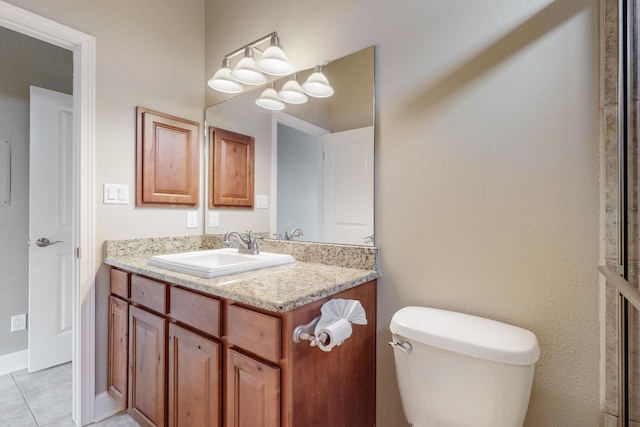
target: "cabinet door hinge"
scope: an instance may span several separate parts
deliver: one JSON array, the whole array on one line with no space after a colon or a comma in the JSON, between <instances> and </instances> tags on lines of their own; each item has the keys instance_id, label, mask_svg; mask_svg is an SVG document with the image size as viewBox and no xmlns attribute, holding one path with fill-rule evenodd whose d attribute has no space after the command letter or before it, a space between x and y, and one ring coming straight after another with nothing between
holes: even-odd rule
<instances>
[{"instance_id":1,"label":"cabinet door hinge","mask_svg":"<svg viewBox=\"0 0 640 427\"><path fill-rule=\"evenodd\" d=\"M80 248L78 246L76 249L76 258L79 258L77 259L81 258L80 252Z\"/></svg>"}]
</instances>

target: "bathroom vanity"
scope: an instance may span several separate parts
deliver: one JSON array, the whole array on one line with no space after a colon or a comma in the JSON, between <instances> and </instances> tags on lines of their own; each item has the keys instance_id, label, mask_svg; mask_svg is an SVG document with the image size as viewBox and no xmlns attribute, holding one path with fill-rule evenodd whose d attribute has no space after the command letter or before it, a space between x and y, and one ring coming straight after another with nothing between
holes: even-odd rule
<instances>
[{"instance_id":1,"label":"bathroom vanity","mask_svg":"<svg viewBox=\"0 0 640 427\"><path fill-rule=\"evenodd\" d=\"M105 263L110 266L108 391L142 426L241 426L245 427L354 426L375 426L375 352L377 253L375 248L289 242L265 241L260 250L267 252L289 253L296 259L296 263L251 272L206 279L149 266L145 263L151 254L177 252L175 240L167 244L157 241L145 245L137 241L109 241L105 245ZM328 353L310 345L308 341L294 342L292 337L295 326L307 324L320 314L321 305L333 298L354 299L361 301L367 315L368 325L354 325L352 336ZM213 248L220 243L204 235L200 241L192 237L186 250Z\"/></svg>"}]
</instances>

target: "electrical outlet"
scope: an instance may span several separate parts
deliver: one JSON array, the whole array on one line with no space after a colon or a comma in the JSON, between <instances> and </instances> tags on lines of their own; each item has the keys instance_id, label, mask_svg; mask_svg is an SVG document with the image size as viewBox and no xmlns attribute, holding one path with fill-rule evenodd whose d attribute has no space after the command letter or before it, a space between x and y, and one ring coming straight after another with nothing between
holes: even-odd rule
<instances>
[{"instance_id":1,"label":"electrical outlet","mask_svg":"<svg viewBox=\"0 0 640 427\"><path fill-rule=\"evenodd\" d=\"M17 332L15 331L25 330L27 327L26 323L26 319L27 315L25 314L20 314L16 315L11 316L11 332Z\"/></svg>"}]
</instances>

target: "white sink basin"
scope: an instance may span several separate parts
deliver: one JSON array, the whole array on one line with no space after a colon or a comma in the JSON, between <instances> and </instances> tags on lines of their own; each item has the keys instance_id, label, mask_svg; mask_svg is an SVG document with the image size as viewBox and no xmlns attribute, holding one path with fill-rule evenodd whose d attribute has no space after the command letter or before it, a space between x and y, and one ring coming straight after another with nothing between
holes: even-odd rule
<instances>
[{"instance_id":1,"label":"white sink basin","mask_svg":"<svg viewBox=\"0 0 640 427\"><path fill-rule=\"evenodd\" d=\"M237 249L231 248L218 249L152 256L146 264L178 272L189 274L205 278L209 278L240 273L275 266L294 263L295 259L290 255L262 252L256 255L244 254L239 254Z\"/></svg>"}]
</instances>

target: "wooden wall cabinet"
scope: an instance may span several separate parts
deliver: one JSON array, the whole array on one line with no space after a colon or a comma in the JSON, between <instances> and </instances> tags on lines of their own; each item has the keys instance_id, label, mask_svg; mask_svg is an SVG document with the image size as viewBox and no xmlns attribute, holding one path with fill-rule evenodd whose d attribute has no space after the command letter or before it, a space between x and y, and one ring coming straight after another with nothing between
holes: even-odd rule
<instances>
[{"instance_id":1,"label":"wooden wall cabinet","mask_svg":"<svg viewBox=\"0 0 640 427\"><path fill-rule=\"evenodd\" d=\"M255 141L253 137L221 129L209 127L209 186L210 190L209 199L209 208L220 207L241 207L252 208L254 204L254 147Z\"/></svg>"},{"instance_id":2,"label":"wooden wall cabinet","mask_svg":"<svg viewBox=\"0 0 640 427\"><path fill-rule=\"evenodd\" d=\"M199 182L200 178L199 169L200 127L199 123L179 118L141 107L137 107L137 132L136 145L137 149L136 164L137 177L136 190L136 206L193 207L197 207L199 203Z\"/></svg>"}]
</instances>

